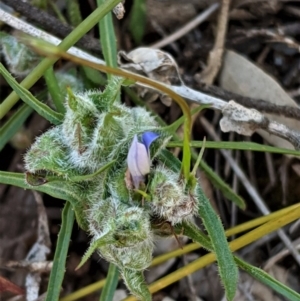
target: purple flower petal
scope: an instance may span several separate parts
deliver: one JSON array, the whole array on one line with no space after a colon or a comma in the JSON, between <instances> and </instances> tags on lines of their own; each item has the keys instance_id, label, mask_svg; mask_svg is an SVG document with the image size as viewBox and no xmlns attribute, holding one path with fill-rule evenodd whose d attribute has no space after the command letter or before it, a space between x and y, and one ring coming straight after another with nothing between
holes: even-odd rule
<instances>
[{"instance_id":1,"label":"purple flower petal","mask_svg":"<svg viewBox=\"0 0 300 301\"><path fill-rule=\"evenodd\" d=\"M150 171L150 160L148 155L147 150L145 145L139 142L137 136L135 135L134 137L131 145L128 152L127 159L128 168L132 178L133 182L135 188L138 188L140 183L144 181L145 177Z\"/></svg>"},{"instance_id":2,"label":"purple flower petal","mask_svg":"<svg viewBox=\"0 0 300 301\"><path fill-rule=\"evenodd\" d=\"M142 142L145 146L148 154L149 154L149 151L150 145L160 136L156 133L152 132L148 131L150 132L146 132L142 134Z\"/></svg>"}]
</instances>

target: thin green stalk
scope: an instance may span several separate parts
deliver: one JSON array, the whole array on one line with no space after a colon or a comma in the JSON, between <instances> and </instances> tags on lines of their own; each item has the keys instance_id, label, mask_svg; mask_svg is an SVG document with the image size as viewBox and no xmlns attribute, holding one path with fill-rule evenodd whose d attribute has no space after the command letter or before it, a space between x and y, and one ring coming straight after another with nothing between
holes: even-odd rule
<instances>
[{"instance_id":1,"label":"thin green stalk","mask_svg":"<svg viewBox=\"0 0 300 301\"><path fill-rule=\"evenodd\" d=\"M48 90L55 105L58 112L63 113L65 113L65 108L63 102L63 96L60 89L56 78L54 73L53 66L50 66L45 72L44 76L47 86Z\"/></svg>"},{"instance_id":2,"label":"thin green stalk","mask_svg":"<svg viewBox=\"0 0 300 301\"><path fill-rule=\"evenodd\" d=\"M64 277L65 271L66 259L68 252L69 244L71 237L72 230L74 221L74 210L73 210L70 202L66 202L65 206L62 213L62 223L58 238L56 249L53 261L53 267L51 271L47 292L46 301L51 301L58 300L60 294L62 283Z\"/></svg>"},{"instance_id":3,"label":"thin green stalk","mask_svg":"<svg viewBox=\"0 0 300 301\"><path fill-rule=\"evenodd\" d=\"M130 16L129 25L129 29L136 44L139 45L141 42L144 35L147 20L146 11L146 5L145 0L134 0L133 3Z\"/></svg>"},{"instance_id":4,"label":"thin green stalk","mask_svg":"<svg viewBox=\"0 0 300 301\"><path fill-rule=\"evenodd\" d=\"M100 39L104 58L107 65L111 67L117 67L117 55L116 42L116 38L113 25L112 14L110 11L106 16L101 19L99 23ZM99 8L102 4L106 2L106 0L97 0L97 4ZM108 73L107 75L109 79L110 79L112 75Z\"/></svg>"},{"instance_id":5,"label":"thin green stalk","mask_svg":"<svg viewBox=\"0 0 300 301\"><path fill-rule=\"evenodd\" d=\"M29 116L32 113L33 109L29 106L27 104L23 104L0 129L0 151L1 151L9 140L13 137Z\"/></svg>"},{"instance_id":6,"label":"thin green stalk","mask_svg":"<svg viewBox=\"0 0 300 301\"><path fill-rule=\"evenodd\" d=\"M267 145L263 145L258 143L240 141L242 142L230 141L206 141L205 144L205 148L212 149L222 149L243 150L265 152L280 154L287 154L296 156L300 156L300 151L291 149L286 149ZM176 141L170 141L167 146L170 147L182 147L183 145L182 141ZM191 147L199 148L203 147L203 141L191 141L190 143Z\"/></svg>"},{"instance_id":7,"label":"thin green stalk","mask_svg":"<svg viewBox=\"0 0 300 301\"><path fill-rule=\"evenodd\" d=\"M66 51L72 46L84 35L94 26L98 23L101 18L102 18L118 4L122 0L108 0L99 7L90 15L78 26L59 44L60 48ZM27 89L31 88L37 81L39 79L43 76L44 72L58 60L58 58L44 58L21 83L22 86ZM18 95L14 91L0 104L0 119L2 119L6 114L14 105L19 99Z\"/></svg>"},{"instance_id":8,"label":"thin green stalk","mask_svg":"<svg viewBox=\"0 0 300 301\"><path fill-rule=\"evenodd\" d=\"M72 26L76 26L82 22L82 18L80 10L80 6L78 0L67 0L67 12L69 21Z\"/></svg>"},{"instance_id":9,"label":"thin green stalk","mask_svg":"<svg viewBox=\"0 0 300 301\"><path fill-rule=\"evenodd\" d=\"M112 301L113 299L114 294L117 287L118 282L119 278L119 271L117 267L114 264L110 263L109 268L109 269L104 287L101 294L99 301Z\"/></svg>"},{"instance_id":10,"label":"thin green stalk","mask_svg":"<svg viewBox=\"0 0 300 301\"><path fill-rule=\"evenodd\" d=\"M112 14L110 11L105 17L100 20L99 24L100 38L104 59L107 65L111 67L117 67L117 55L116 38L113 25ZM113 298L118 282L119 274L119 270L114 264L110 263L109 266L109 270L107 276L107 280L100 296L100 301L109 301L113 300ZM107 0L97 0L98 8ZM110 82L114 75L107 73L107 77ZM120 93L119 91L116 99L120 99Z\"/></svg>"}]
</instances>

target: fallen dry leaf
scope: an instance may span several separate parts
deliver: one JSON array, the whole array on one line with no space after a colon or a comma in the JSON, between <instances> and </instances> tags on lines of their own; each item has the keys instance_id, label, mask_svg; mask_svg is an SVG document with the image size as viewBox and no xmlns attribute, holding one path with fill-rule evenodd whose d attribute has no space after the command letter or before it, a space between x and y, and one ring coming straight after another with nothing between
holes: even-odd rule
<instances>
[{"instance_id":1,"label":"fallen dry leaf","mask_svg":"<svg viewBox=\"0 0 300 301\"><path fill-rule=\"evenodd\" d=\"M1 276L0 277L0 293L5 292L10 292L17 295L22 295L24 294L24 290L22 288L11 282L5 278Z\"/></svg>"},{"instance_id":2,"label":"fallen dry leaf","mask_svg":"<svg viewBox=\"0 0 300 301\"><path fill-rule=\"evenodd\" d=\"M223 65L220 74L220 83L221 87L229 91L245 96L264 100L277 105L287 105L297 107L295 102L284 90L275 79L274 79L260 68L242 56L232 51L227 50L224 56ZM283 139L273 135L271 135L265 131L259 130L258 132L266 141L272 145L283 148L294 149L291 143ZM295 130L299 130L300 126L300 120L295 120L280 116L268 114L263 114L271 120L284 124Z\"/></svg>"}]
</instances>

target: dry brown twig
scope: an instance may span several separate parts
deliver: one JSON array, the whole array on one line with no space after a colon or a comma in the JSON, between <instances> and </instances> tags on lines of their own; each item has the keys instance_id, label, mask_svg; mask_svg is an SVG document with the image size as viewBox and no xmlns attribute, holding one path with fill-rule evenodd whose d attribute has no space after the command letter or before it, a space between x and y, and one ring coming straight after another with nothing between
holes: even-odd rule
<instances>
[{"instance_id":1,"label":"dry brown twig","mask_svg":"<svg viewBox=\"0 0 300 301\"><path fill-rule=\"evenodd\" d=\"M224 49L225 40L227 29L228 19L230 4L230 0L221 0L221 7L219 12L218 19L217 32L215 42L213 49L209 53L208 61L206 69L201 73L201 80L204 84L211 85L214 81L215 78L218 73L221 66ZM199 113L192 116L192 125L199 118ZM199 105L191 104L191 109L195 108Z\"/></svg>"},{"instance_id":2,"label":"dry brown twig","mask_svg":"<svg viewBox=\"0 0 300 301\"><path fill-rule=\"evenodd\" d=\"M219 3L214 3L205 10L202 12L195 18L170 35L159 41L154 44L150 45L150 48L155 48L159 49L177 40L199 25L215 12L219 7Z\"/></svg>"},{"instance_id":3,"label":"dry brown twig","mask_svg":"<svg viewBox=\"0 0 300 301\"><path fill-rule=\"evenodd\" d=\"M46 212L41 195L37 192L33 191L34 196L37 203L38 216L37 239L36 241L29 251L25 260L28 264L27 266L29 271L26 277L25 283L26 289L26 301L34 301L38 298L41 279L41 269L30 271L29 268L33 269L32 263L42 263L42 267L48 264L45 264L47 255L50 251L51 242L49 232L47 216Z\"/></svg>"},{"instance_id":4,"label":"dry brown twig","mask_svg":"<svg viewBox=\"0 0 300 301\"><path fill-rule=\"evenodd\" d=\"M212 84L215 78L218 73L221 66L223 53L224 53L224 48L225 40L227 29L228 19L230 4L231 0L222 0L221 8L219 13L218 20L217 32L215 42L213 49L209 52L208 63L206 69L202 72L201 77L201 81L209 85Z\"/></svg>"}]
</instances>

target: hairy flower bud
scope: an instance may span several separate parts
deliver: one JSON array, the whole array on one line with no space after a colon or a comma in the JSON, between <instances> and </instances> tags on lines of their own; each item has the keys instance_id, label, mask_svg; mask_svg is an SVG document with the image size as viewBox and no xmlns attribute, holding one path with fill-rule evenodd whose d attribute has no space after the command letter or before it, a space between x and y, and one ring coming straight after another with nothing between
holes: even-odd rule
<instances>
[{"instance_id":1,"label":"hairy flower bud","mask_svg":"<svg viewBox=\"0 0 300 301\"><path fill-rule=\"evenodd\" d=\"M153 214L159 217L163 220L169 221L170 223L174 225L181 222L185 219L191 218L197 211L197 203L195 197L190 193L185 193L185 184L179 179L179 175L170 170L163 166L159 166L154 170L153 170L151 179L149 181L149 192L151 196L151 205Z\"/></svg>"},{"instance_id":2,"label":"hairy flower bud","mask_svg":"<svg viewBox=\"0 0 300 301\"><path fill-rule=\"evenodd\" d=\"M134 245L130 247L118 248L113 244L109 244L99 248L100 254L107 260L115 264L121 268L128 268L134 270L142 271L150 266L152 261L153 243L151 238L142 242Z\"/></svg>"},{"instance_id":3,"label":"hairy flower bud","mask_svg":"<svg viewBox=\"0 0 300 301\"><path fill-rule=\"evenodd\" d=\"M61 126L58 126L49 130L41 136L37 138L35 142L31 147L24 157L26 169L31 172L34 173L40 170L48 171L48 172L67 177L71 175L75 172L72 165L68 159L68 154L66 148L63 143L61 135Z\"/></svg>"}]
</instances>

